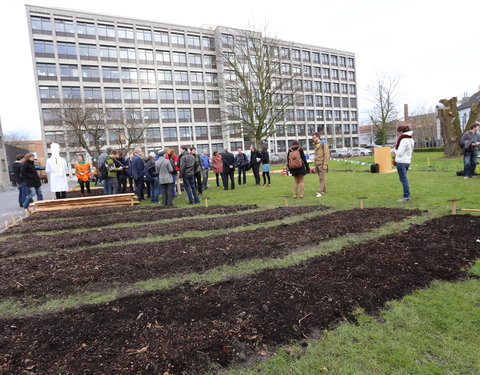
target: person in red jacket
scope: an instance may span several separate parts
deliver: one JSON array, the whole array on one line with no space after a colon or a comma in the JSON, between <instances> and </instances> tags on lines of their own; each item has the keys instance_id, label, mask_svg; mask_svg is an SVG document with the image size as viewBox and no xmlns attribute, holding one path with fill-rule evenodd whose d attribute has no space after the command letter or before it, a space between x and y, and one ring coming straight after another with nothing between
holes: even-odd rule
<instances>
[{"instance_id":1,"label":"person in red jacket","mask_svg":"<svg viewBox=\"0 0 480 375\"><path fill-rule=\"evenodd\" d=\"M214 151L212 157L212 164L214 172L216 176L216 184L218 189L220 187L219 178L220 176L223 172L223 166L222 155L219 154L218 151Z\"/></svg>"}]
</instances>

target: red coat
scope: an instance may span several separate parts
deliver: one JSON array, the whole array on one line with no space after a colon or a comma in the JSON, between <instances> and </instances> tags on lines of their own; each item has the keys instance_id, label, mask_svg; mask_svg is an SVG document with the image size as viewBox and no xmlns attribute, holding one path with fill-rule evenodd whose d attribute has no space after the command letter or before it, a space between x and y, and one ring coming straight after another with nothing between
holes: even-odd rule
<instances>
[{"instance_id":1,"label":"red coat","mask_svg":"<svg viewBox=\"0 0 480 375\"><path fill-rule=\"evenodd\" d=\"M215 173L223 173L223 166L222 157L220 154L216 154L218 155L212 157L212 164L214 172Z\"/></svg>"},{"instance_id":2,"label":"red coat","mask_svg":"<svg viewBox=\"0 0 480 375\"><path fill-rule=\"evenodd\" d=\"M178 155L174 154L172 157L173 160L175 164L175 168L177 172L181 169L179 168L178 163ZM170 156L169 155L165 155L166 160L167 159L170 159Z\"/></svg>"}]
</instances>

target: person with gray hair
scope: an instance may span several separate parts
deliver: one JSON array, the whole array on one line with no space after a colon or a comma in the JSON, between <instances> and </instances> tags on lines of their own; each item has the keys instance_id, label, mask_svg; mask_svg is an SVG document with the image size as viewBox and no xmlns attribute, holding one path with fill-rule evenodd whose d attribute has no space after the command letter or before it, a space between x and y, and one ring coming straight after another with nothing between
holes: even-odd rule
<instances>
[{"instance_id":1,"label":"person with gray hair","mask_svg":"<svg viewBox=\"0 0 480 375\"><path fill-rule=\"evenodd\" d=\"M132 161L131 174L132 177L135 182L135 191L139 201L144 199L143 191L144 175L144 163L142 157L142 148L136 147Z\"/></svg>"},{"instance_id":2,"label":"person with gray hair","mask_svg":"<svg viewBox=\"0 0 480 375\"><path fill-rule=\"evenodd\" d=\"M173 183L173 176L174 168L170 160L165 158L165 151L158 151L158 158L155 164L156 173L158 174L158 178L161 188L163 196L162 202L164 206L173 206L173 193L172 189Z\"/></svg>"},{"instance_id":3,"label":"person with gray hair","mask_svg":"<svg viewBox=\"0 0 480 375\"><path fill-rule=\"evenodd\" d=\"M202 180L203 190L209 189L208 188L208 174L209 170L211 167L210 159L208 155L208 150L204 149L201 155L200 156L201 160L201 164L202 170L201 169L202 176Z\"/></svg>"}]
</instances>

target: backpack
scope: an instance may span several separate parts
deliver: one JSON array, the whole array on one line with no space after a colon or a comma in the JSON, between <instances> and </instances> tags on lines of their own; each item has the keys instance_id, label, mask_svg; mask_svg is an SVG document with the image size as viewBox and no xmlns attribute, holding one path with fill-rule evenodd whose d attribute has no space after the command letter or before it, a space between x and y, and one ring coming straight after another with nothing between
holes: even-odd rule
<instances>
[{"instance_id":1,"label":"backpack","mask_svg":"<svg viewBox=\"0 0 480 375\"><path fill-rule=\"evenodd\" d=\"M294 149L296 150L291 150L288 157L288 167L291 169L297 169L302 167L303 163L299 149Z\"/></svg>"},{"instance_id":2,"label":"backpack","mask_svg":"<svg viewBox=\"0 0 480 375\"><path fill-rule=\"evenodd\" d=\"M102 163L104 164L99 165L98 170L99 173L101 178L104 179L106 179L108 176L108 172L107 168L106 163Z\"/></svg>"}]
</instances>

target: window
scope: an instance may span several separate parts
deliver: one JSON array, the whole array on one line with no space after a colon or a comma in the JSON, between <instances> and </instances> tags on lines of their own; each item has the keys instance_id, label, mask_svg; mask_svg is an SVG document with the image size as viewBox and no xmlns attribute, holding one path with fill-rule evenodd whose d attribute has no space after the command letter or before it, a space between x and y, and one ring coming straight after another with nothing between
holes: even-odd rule
<instances>
[{"instance_id":1,"label":"window","mask_svg":"<svg viewBox=\"0 0 480 375\"><path fill-rule=\"evenodd\" d=\"M314 87L315 91L320 92L322 91L322 82L318 81L315 81L314 83Z\"/></svg>"},{"instance_id":2,"label":"window","mask_svg":"<svg viewBox=\"0 0 480 375\"><path fill-rule=\"evenodd\" d=\"M56 68L55 64L49 64L37 63L36 65L37 73L38 77L55 77L56 75Z\"/></svg>"},{"instance_id":3,"label":"window","mask_svg":"<svg viewBox=\"0 0 480 375\"><path fill-rule=\"evenodd\" d=\"M204 55L203 58L203 63L206 69L207 68L215 68L216 66L216 60L215 56L211 55Z\"/></svg>"},{"instance_id":4,"label":"window","mask_svg":"<svg viewBox=\"0 0 480 375\"><path fill-rule=\"evenodd\" d=\"M99 72L99 68L96 66L82 66L82 77L86 80L99 80L100 75Z\"/></svg>"},{"instance_id":5,"label":"window","mask_svg":"<svg viewBox=\"0 0 480 375\"><path fill-rule=\"evenodd\" d=\"M139 72L139 77L141 82L144 83L155 84L155 71L152 69L140 69Z\"/></svg>"},{"instance_id":6,"label":"window","mask_svg":"<svg viewBox=\"0 0 480 375\"><path fill-rule=\"evenodd\" d=\"M78 87L64 87L62 88L63 94L63 98L68 99L80 99L81 97L80 92L80 88Z\"/></svg>"},{"instance_id":7,"label":"window","mask_svg":"<svg viewBox=\"0 0 480 375\"><path fill-rule=\"evenodd\" d=\"M176 90L175 94L177 102L178 103L190 103L190 99L189 90Z\"/></svg>"},{"instance_id":8,"label":"window","mask_svg":"<svg viewBox=\"0 0 480 375\"><path fill-rule=\"evenodd\" d=\"M136 88L124 88L123 91L123 95L126 102L130 102L139 101L140 97L139 96L139 90Z\"/></svg>"},{"instance_id":9,"label":"window","mask_svg":"<svg viewBox=\"0 0 480 375\"><path fill-rule=\"evenodd\" d=\"M328 78L326 79L330 78L330 69L326 68L322 68L322 77L324 78Z\"/></svg>"},{"instance_id":10,"label":"window","mask_svg":"<svg viewBox=\"0 0 480 375\"><path fill-rule=\"evenodd\" d=\"M342 56L339 57L340 65L340 66L345 67L346 65L346 58Z\"/></svg>"},{"instance_id":11,"label":"window","mask_svg":"<svg viewBox=\"0 0 480 375\"><path fill-rule=\"evenodd\" d=\"M148 109L144 109L144 117L143 117L146 122L158 122L159 118L159 114L158 109L154 108L146 108Z\"/></svg>"},{"instance_id":12,"label":"window","mask_svg":"<svg viewBox=\"0 0 480 375\"><path fill-rule=\"evenodd\" d=\"M202 65L202 56L199 54L189 54L188 57L190 66L201 67Z\"/></svg>"},{"instance_id":13,"label":"window","mask_svg":"<svg viewBox=\"0 0 480 375\"><path fill-rule=\"evenodd\" d=\"M219 122L221 119L220 109L218 108L209 108L208 110L209 114L209 118L210 122Z\"/></svg>"},{"instance_id":14,"label":"window","mask_svg":"<svg viewBox=\"0 0 480 375\"><path fill-rule=\"evenodd\" d=\"M323 82L323 91L326 92L331 92L331 84L328 82Z\"/></svg>"},{"instance_id":15,"label":"window","mask_svg":"<svg viewBox=\"0 0 480 375\"><path fill-rule=\"evenodd\" d=\"M201 104L205 103L205 96L204 91L198 90L192 90L192 100L194 104Z\"/></svg>"},{"instance_id":16,"label":"window","mask_svg":"<svg viewBox=\"0 0 480 375\"><path fill-rule=\"evenodd\" d=\"M225 70L224 73L224 77L225 81L236 81L237 79L237 77L234 71L230 70Z\"/></svg>"},{"instance_id":17,"label":"window","mask_svg":"<svg viewBox=\"0 0 480 375\"><path fill-rule=\"evenodd\" d=\"M35 40L34 43L34 49L36 54L54 54L53 45L53 43L51 42Z\"/></svg>"},{"instance_id":18,"label":"window","mask_svg":"<svg viewBox=\"0 0 480 375\"><path fill-rule=\"evenodd\" d=\"M350 107L356 107L357 105L357 99L355 98L350 98Z\"/></svg>"},{"instance_id":19,"label":"window","mask_svg":"<svg viewBox=\"0 0 480 375\"><path fill-rule=\"evenodd\" d=\"M207 85L215 85L219 82L218 81L217 73L205 73L205 81Z\"/></svg>"},{"instance_id":20,"label":"window","mask_svg":"<svg viewBox=\"0 0 480 375\"><path fill-rule=\"evenodd\" d=\"M355 95L356 93L356 85L349 84L351 85L349 85L350 93L350 94Z\"/></svg>"},{"instance_id":21,"label":"window","mask_svg":"<svg viewBox=\"0 0 480 375\"><path fill-rule=\"evenodd\" d=\"M316 106L323 106L323 97L318 95L316 95L315 98L315 102Z\"/></svg>"},{"instance_id":22,"label":"window","mask_svg":"<svg viewBox=\"0 0 480 375\"><path fill-rule=\"evenodd\" d=\"M152 34L150 30L138 29L137 28L136 33L137 41L147 43L151 43L152 39Z\"/></svg>"},{"instance_id":23,"label":"window","mask_svg":"<svg viewBox=\"0 0 480 375\"><path fill-rule=\"evenodd\" d=\"M172 72L169 70L160 70L157 72L157 76L159 83L171 83L172 81Z\"/></svg>"},{"instance_id":24,"label":"window","mask_svg":"<svg viewBox=\"0 0 480 375\"><path fill-rule=\"evenodd\" d=\"M338 80L339 76L339 71L336 69L332 69L331 71L332 79L334 79Z\"/></svg>"},{"instance_id":25,"label":"window","mask_svg":"<svg viewBox=\"0 0 480 375\"><path fill-rule=\"evenodd\" d=\"M206 108L194 108L194 120L197 122L207 122L207 119Z\"/></svg>"},{"instance_id":26,"label":"window","mask_svg":"<svg viewBox=\"0 0 480 375\"><path fill-rule=\"evenodd\" d=\"M188 72L184 71L175 71L174 74L175 78L175 82L178 84L188 84Z\"/></svg>"},{"instance_id":27,"label":"window","mask_svg":"<svg viewBox=\"0 0 480 375\"><path fill-rule=\"evenodd\" d=\"M58 115L56 114L54 110L50 109L42 109L42 117L44 122L53 123L59 121Z\"/></svg>"},{"instance_id":28,"label":"window","mask_svg":"<svg viewBox=\"0 0 480 375\"><path fill-rule=\"evenodd\" d=\"M324 117L324 111L322 110L317 110L315 111L316 115L316 120L321 121L323 121Z\"/></svg>"},{"instance_id":29,"label":"window","mask_svg":"<svg viewBox=\"0 0 480 375\"><path fill-rule=\"evenodd\" d=\"M74 43L63 43L59 42L58 44L57 42L57 47L59 56L66 57L76 57L77 53L76 51L76 47Z\"/></svg>"},{"instance_id":30,"label":"window","mask_svg":"<svg viewBox=\"0 0 480 375\"><path fill-rule=\"evenodd\" d=\"M100 46L100 55L102 59L107 59L116 60L117 58L117 51L116 47L108 46Z\"/></svg>"},{"instance_id":31,"label":"window","mask_svg":"<svg viewBox=\"0 0 480 375\"><path fill-rule=\"evenodd\" d=\"M342 107L348 107L349 101L348 97L343 97L342 100Z\"/></svg>"},{"instance_id":32,"label":"window","mask_svg":"<svg viewBox=\"0 0 480 375\"><path fill-rule=\"evenodd\" d=\"M306 79L303 83L304 89L306 91L313 91L312 81L308 81Z\"/></svg>"},{"instance_id":33,"label":"window","mask_svg":"<svg viewBox=\"0 0 480 375\"><path fill-rule=\"evenodd\" d=\"M119 80L119 73L118 68L114 67L103 67L102 70L102 75L104 80L107 81Z\"/></svg>"},{"instance_id":34,"label":"window","mask_svg":"<svg viewBox=\"0 0 480 375\"><path fill-rule=\"evenodd\" d=\"M325 110L325 114L326 120L327 120L331 121L333 116L333 112L331 110L327 110L326 112Z\"/></svg>"},{"instance_id":35,"label":"window","mask_svg":"<svg viewBox=\"0 0 480 375\"><path fill-rule=\"evenodd\" d=\"M169 37L167 32L159 31L154 31L154 38L156 43L164 45L168 45L169 43Z\"/></svg>"},{"instance_id":36,"label":"window","mask_svg":"<svg viewBox=\"0 0 480 375\"><path fill-rule=\"evenodd\" d=\"M309 106L313 106L313 95L305 95L305 105Z\"/></svg>"},{"instance_id":37,"label":"window","mask_svg":"<svg viewBox=\"0 0 480 375\"><path fill-rule=\"evenodd\" d=\"M123 60L129 60L133 62L135 62L136 58L136 52L134 48L126 48L122 47L121 49L120 47L120 58Z\"/></svg>"},{"instance_id":38,"label":"window","mask_svg":"<svg viewBox=\"0 0 480 375\"><path fill-rule=\"evenodd\" d=\"M191 122L191 110L188 108L179 108L178 111L178 116L179 122ZM189 127L190 131L190 137L191 135L191 127Z\"/></svg>"},{"instance_id":39,"label":"window","mask_svg":"<svg viewBox=\"0 0 480 375\"><path fill-rule=\"evenodd\" d=\"M219 92L217 91L207 91L207 100L209 104L219 104Z\"/></svg>"},{"instance_id":40,"label":"window","mask_svg":"<svg viewBox=\"0 0 480 375\"><path fill-rule=\"evenodd\" d=\"M163 136L165 141L177 141L177 129L173 127L166 127L164 128L163 129ZM162 118L163 120L163 116L162 114ZM163 114L163 109L162 112Z\"/></svg>"},{"instance_id":41,"label":"window","mask_svg":"<svg viewBox=\"0 0 480 375\"><path fill-rule=\"evenodd\" d=\"M350 81L355 81L355 73L350 71L348 73L348 77Z\"/></svg>"},{"instance_id":42,"label":"window","mask_svg":"<svg viewBox=\"0 0 480 375\"><path fill-rule=\"evenodd\" d=\"M349 119L349 111L343 111L342 114L342 120L344 120L348 121Z\"/></svg>"},{"instance_id":43,"label":"window","mask_svg":"<svg viewBox=\"0 0 480 375\"><path fill-rule=\"evenodd\" d=\"M347 90L348 86L347 84L343 84L343 83L340 85L341 89L341 93L343 94L347 94L348 92Z\"/></svg>"},{"instance_id":44,"label":"window","mask_svg":"<svg viewBox=\"0 0 480 375\"><path fill-rule=\"evenodd\" d=\"M293 65L292 71L293 75L301 75L302 73L302 71L301 66L297 65Z\"/></svg>"},{"instance_id":45,"label":"window","mask_svg":"<svg viewBox=\"0 0 480 375\"><path fill-rule=\"evenodd\" d=\"M74 30L73 21L57 19L55 19L55 29L58 35L59 34L74 34Z\"/></svg>"},{"instance_id":46,"label":"window","mask_svg":"<svg viewBox=\"0 0 480 375\"><path fill-rule=\"evenodd\" d=\"M187 35L187 44L189 48L201 49L200 41L200 37L195 35Z\"/></svg>"},{"instance_id":47,"label":"window","mask_svg":"<svg viewBox=\"0 0 480 375\"><path fill-rule=\"evenodd\" d=\"M343 80L347 80L347 72L343 70L340 70L340 79Z\"/></svg>"},{"instance_id":48,"label":"window","mask_svg":"<svg viewBox=\"0 0 480 375\"><path fill-rule=\"evenodd\" d=\"M171 36L171 41L173 46L182 47L186 46L185 45L185 38L183 34L172 33Z\"/></svg>"},{"instance_id":49,"label":"window","mask_svg":"<svg viewBox=\"0 0 480 375\"><path fill-rule=\"evenodd\" d=\"M332 105L332 100L331 96L325 96L324 99L325 106L327 106L331 107Z\"/></svg>"},{"instance_id":50,"label":"window","mask_svg":"<svg viewBox=\"0 0 480 375\"><path fill-rule=\"evenodd\" d=\"M341 119L341 111L339 110L335 110L334 113L334 117L335 121L340 121Z\"/></svg>"},{"instance_id":51,"label":"window","mask_svg":"<svg viewBox=\"0 0 480 375\"><path fill-rule=\"evenodd\" d=\"M159 92L159 96L161 104L162 103L172 103L174 102L173 91L172 89L161 89L157 92Z\"/></svg>"},{"instance_id":52,"label":"window","mask_svg":"<svg viewBox=\"0 0 480 375\"><path fill-rule=\"evenodd\" d=\"M281 73L286 74L291 74L291 64L287 63L282 63L281 66Z\"/></svg>"},{"instance_id":53,"label":"window","mask_svg":"<svg viewBox=\"0 0 480 375\"><path fill-rule=\"evenodd\" d=\"M314 76L317 77L321 77L321 68L319 67L314 67Z\"/></svg>"},{"instance_id":54,"label":"window","mask_svg":"<svg viewBox=\"0 0 480 375\"><path fill-rule=\"evenodd\" d=\"M312 71L310 66L304 66L303 68L303 72L305 76L310 76L312 75Z\"/></svg>"},{"instance_id":55,"label":"window","mask_svg":"<svg viewBox=\"0 0 480 375\"><path fill-rule=\"evenodd\" d=\"M315 119L315 111L313 110L307 110L306 112L307 116L307 120L312 121Z\"/></svg>"},{"instance_id":56,"label":"window","mask_svg":"<svg viewBox=\"0 0 480 375\"><path fill-rule=\"evenodd\" d=\"M206 126L196 126L195 129L195 135L196 139L208 139L208 127ZM196 120L197 122L197 119Z\"/></svg>"},{"instance_id":57,"label":"window","mask_svg":"<svg viewBox=\"0 0 480 375\"><path fill-rule=\"evenodd\" d=\"M227 45L233 46L234 44L234 36L229 34L222 34L221 37L222 44Z\"/></svg>"},{"instance_id":58,"label":"window","mask_svg":"<svg viewBox=\"0 0 480 375\"><path fill-rule=\"evenodd\" d=\"M142 97L142 100L147 103L156 102L157 102L157 90L155 89L142 89L141 93Z\"/></svg>"},{"instance_id":59,"label":"window","mask_svg":"<svg viewBox=\"0 0 480 375\"><path fill-rule=\"evenodd\" d=\"M351 125L352 131L352 133L357 133L358 131L358 126L357 124L353 124Z\"/></svg>"},{"instance_id":60,"label":"window","mask_svg":"<svg viewBox=\"0 0 480 375\"><path fill-rule=\"evenodd\" d=\"M51 22L49 18L33 17L31 17L31 25L33 30L36 31L42 31L50 33L52 29Z\"/></svg>"},{"instance_id":61,"label":"window","mask_svg":"<svg viewBox=\"0 0 480 375\"><path fill-rule=\"evenodd\" d=\"M331 58L331 64L334 65L338 65L338 57L336 55L332 55Z\"/></svg>"},{"instance_id":62,"label":"window","mask_svg":"<svg viewBox=\"0 0 480 375\"><path fill-rule=\"evenodd\" d=\"M177 52L172 52L172 58L174 65L181 66L186 66L186 55L185 53Z\"/></svg>"},{"instance_id":63,"label":"window","mask_svg":"<svg viewBox=\"0 0 480 375\"><path fill-rule=\"evenodd\" d=\"M285 119L286 121L290 121L294 120L294 110L292 109L286 109L285 112Z\"/></svg>"},{"instance_id":64,"label":"window","mask_svg":"<svg viewBox=\"0 0 480 375\"><path fill-rule=\"evenodd\" d=\"M310 62L310 52L308 51L302 51L302 60L308 62Z\"/></svg>"},{"instance_id":65,"label":"window","mask_svg":"<svg viewBox=\"0 0 480 375\"><path fill-rule=\"evenodd\" d=\"M300 58L300 50L294 49L292 49L292 59L296 60L300 60L301 56Z\"/></svg>"},{"instance_id":66,"label":"window","mask_svg":"<svg viewBox=\"0 0 480 375\"><path fill-rule=\"evenodd\" d=\"M288 48L286 48L282 47L280 50L280 57L285 59L289 59L290 57L290 52Z\"/></svg>"},{"instance_id":67,"label":"window","mask_svg":"<svg viewBox=\"0 0 480 375\"><path fill-rule=\"evenodd\" d=\"M204 37L206 36L202 37L202 44L204 48L209 49L215 49L214 39L210 37Z\"/></svg>"},{"instance_id":68,"label":"window","mask_svg":"<svg viewBox=\"0 0 480 375\"><path fill-rule=\"evenodd\" d=\"M138 49L138 59L142 62L152 63L153 61L153 52L152 50L142 49Z\"/></svg>"},{"instance_id":69,"label":"window","mask_svg":"<svg viewBox=\"0 0 480 375\"><path fill-rule=\"evenodd\" d=\"M138 76L137 69L133 68L122 68L121 72L122 76L122 79L125 81L130 82L134 81L135 83L138 79Z\"/></svg>"},{"instance_id":70,"label":"window","mask_svg":"<svg viewBox=\"0 0 480 375\"><path fill-rule=\"evenodd\" d=\"M297 109L296 112L296 119L299 120L304 120L305 118L305 110L301 109Z\"/></svg>"},{"instance_id":71,"label":"window","mask_svg":"<svg viewBox=\"0 0 480 375\"><path fill-rule=\"evenodd\" d=\"M354 68L354 60L353 58L349 58L347 59L348 63L348 67L350 68Z\"/></svg>"},{"instance_id":72,"label":"window","mask_svg":"<svg viewBox=\"0 0 480 375\"><path fill-rule=\"evenodd\" d=\"M320 54L316 52L313 52L312 55L312 62L315 63L319 64L320 62Z\"/></svg>"},{"instance_id":73,"label":"window","mask_svg":"<svg viewBox=\"0 0 480 375\"><path fill-rule=\"evenodd\" d=\"M77 22L77 31L79 35L79 37L84 36L91 36L95 37L96 33L94 24L82 22Z\"/></svg>"},{"instance_id":74,"label":"window","mask_svg":"<svg viewBox=\"0 0 480 375\"><path fill-rule=\"evenodd\" d=\"M230 150L234 151L238 149L238 148L242 148L243 150L243 143L241 141L238 141L234 142L230 142Z\"/></svg>"},{"instance_id":75,"label":"window","mask_svg":"<svg viewBox=\"0 0 480 375\"><path fill-rule=\"evenodd\" d=\"M39 89L40 93L40 97L42 101L52 99L59 99L59 92L58 87L42 86L40 86Z\"/></svg>"},{"instance_id":76,"label":"window","mask_svg":"<svg viewBox=\"0 0 480 375\"><path fill-rule=\"evenodd\" d=\"M93 88L85 87L84 90L84 96L85 100L92 101L97 100L101 100L101 89L99 88Z\"/></svg>"},{"instance_id":77,"label":"window","mask_svg":"<svg viewBox=\"0 0 480 375\"><path fill-rule=\"evenodd\" d=\"M156 51L155 57L158 64L159 63L165 65L170 65L170 52L168 51Z\"/></svg>"},{"instance_id":78,"label":"window","mask_svg":"<svg viewBox=\"0 0 480 375\"><path fill-rule=\"evenodd\" d=\"M81 44L79 45L80 55L81 57L94 58L96 59L97 55L97 50L95 45Z\"/></svg>"},{"instance_id":79,"label":"window","mask_svg":"<svg viewBox=\"0 0 480 375\"><path fill-rule=\"evenodd\" d=\"M145 133L145 137L147 140L156 141L160 141L161 139L161 133L160 128L156 127L154 128L147 128ZM158 116L158 112L157 110L157 114Z\"/></svg>"},{"instance_id":80,"label":"window","mask_svg":"<svg viewBox=\"0 0 480 375\"><path fill-rule=\"evenodd\" d=\"M337 83L333 83L332 85L332 89L333 93L337 93L337 95L340 91L339 84Z\"/></svg>"},{"instance_id":81,"label":"window","mask_svg":"<svg viewBox=\"0 0 480 375\"><path fill-rule=\"evenodd\" d=\"M113 25L108 25L98 24L97 29L98 27L98 32L100 39L114 39L115 37L115 29Z\"/></svg>"},{"instance_id":82,"label":"window","mask_svg":"<svg viewBox=\"0 0 480 375\"><path fill-rule=\"evenodd\" d=\"M111 101L121 101L121 93L119 88L105 88L104 90L105 98L106 100Z\"/></svg>"},{"instance_id":83,"label":"window","mask_svg":"<svg viewBox=\"0 0 480 375\"><path fill-rule=\"evenodd\" d=\"M329 55L327 54L323 54L321 55L322 57L322 62L323 64L327 64L331 63L329 61Z\"/></svg>"},{"instance_id":84,"label":"window","mask_svg":"<svg viewBox=\"0 0 480 375\"><path fill-rule=\"evenodd\" d=\"M77 65L67 65L61 64L60 67L60 74L62 78L78 78L79 76L78 68Z\"/></svg>"},{"instance_id":85,"label":"window","mask_svg":"<svg viewBox=\"0 0 480 375\"><path fill-rule=\"evenodd\" d=\"M356 121L357 119L357 111L351 111L351 120L352 120Z\"/></svg>"},{"instance_id":86,"label":"window","mask_svg":"<svg viewBox=\"0 0 480 375\"><path fill-rule=\"evenodd\" d=\"M277 145L277 152L285 152L286 150L286 141L284 140L278 140L276 141Z\"/></svg>"},{"instance_id":87,"label":"window","mask_svg":"<svg viewBox=\"0 0 480 375\"><path fill-rule=\"evenodd\" d=\"M118 26L118 38L121 39L128 39L133 41L134 37L134 33L132 28L122 27L123 26Z\"/></svg>"},{"instance_id":88,"label":"window","mask_svg":"<svg viewBox=\"0 0 480 375\"><path fill-rule=\"evenodd\" d=\"M161 110L161 114L162 122L174 122L176 121L175 110L174 108L165 108ZM176 134L175 137L176 139Z\"/></svg>"}]
</instances>

